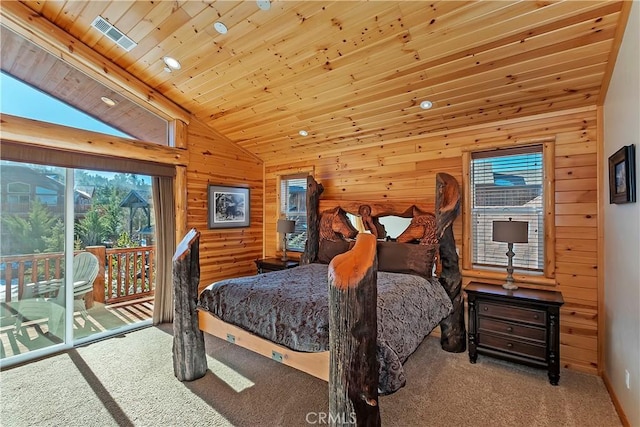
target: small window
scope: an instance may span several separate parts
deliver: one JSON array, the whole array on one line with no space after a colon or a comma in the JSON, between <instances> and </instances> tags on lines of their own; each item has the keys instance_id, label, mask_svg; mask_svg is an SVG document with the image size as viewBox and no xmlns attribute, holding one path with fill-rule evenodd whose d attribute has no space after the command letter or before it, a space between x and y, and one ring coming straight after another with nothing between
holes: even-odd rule
<instances>
[{"instance_id":1,"label":"small window","mask_svg":"<svg viewBox=\"0 0 640 427\"><path fill-rule=\"evenodd\" d=\"M17 205L26 205L28 211L28 207L31 199L31 187L29 184L20 182L13 182L7 184L7 196L6 203L11 206L7 206L12 211L16 209L20 210L21 208Z\"/></svg>"},{"instance_id":2,"label":"small window","mask_svg":"<svg viewBox=\"0 0 640 427\"><path fill-rule=\"evenodd\" d=\"M307 184L306 178L308 174L296 174L298 175L282 176L280 182L280 218L284 218L295 221L295 231L287 235L287 250L303 252L307 236L306 188Z\"/></svg>"},{"instance_id":3,"label":"small window","mask_svg":"<svg viewBox=\"0 0 640 427\"><path fill-rule=\"evenodd\" d=\"M528 147L475 153L471 154L470 176L472 251L473 267L504 267L507 263L507 244L492 241L492 231L493 221L501 220L528 221L528 243L514 243L514 252L513 265L517 269L543 272L545 263L544 225L544 178L543 149L542 145Z\"/></svg>"}]
</instances>

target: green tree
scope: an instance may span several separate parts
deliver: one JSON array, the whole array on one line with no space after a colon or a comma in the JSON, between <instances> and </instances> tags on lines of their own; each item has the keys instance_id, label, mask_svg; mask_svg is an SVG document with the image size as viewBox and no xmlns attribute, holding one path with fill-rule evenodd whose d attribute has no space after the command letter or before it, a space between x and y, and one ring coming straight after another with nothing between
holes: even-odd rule
<instances>
[{"instance_id":1,"label":"green tree","mask_svg":"<svg viewBox=\"0 0 640 427\"><path fill-rule=\"evenodd\" d=\"M2 250L3 255L29 254L33 253L54 252L63 250L63 237L53 235L64 229L60 218L52 214L48 208L37 200L33 200L31 208L26 218L15 215L2 216L2 225L4 229L4 234L9 236L8 241L3 241Z\"/></svg>"},{"instance_id":2,"label":"green tree","mask_svg":"<svg viewBox=\"0 0 640 427\"><path fill-rule=\"evenodd\" d=\"M103 240L105 235L105 231L102 223L102 219L99 210L94 205L86 214L84 218L78 223L76 231L77 236L84 246L92 246L100 244Z\"/></svg>"}]
</instances>

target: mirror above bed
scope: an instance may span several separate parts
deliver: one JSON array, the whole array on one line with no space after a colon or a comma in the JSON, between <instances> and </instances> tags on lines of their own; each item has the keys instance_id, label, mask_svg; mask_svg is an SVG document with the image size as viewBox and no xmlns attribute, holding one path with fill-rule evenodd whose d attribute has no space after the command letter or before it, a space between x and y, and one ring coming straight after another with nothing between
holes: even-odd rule
<instances>
[{"instance_id":1,"label":"mirror above bed","mask_svg":"<svg viewBox=\"0 0 640 427\"><path fill-rule=\"evenodd\" d=\"M394 215L384 216L378 217L379 224L384 229L385 233L383 239L389 239L394 240L408 228L411 222L411 218L407 218ZM347 213L347 216L354 227L360 232L369 232L366 227L361 216ZM382 236L378 236L379 240Z\"/></svg>"}]
</instances>

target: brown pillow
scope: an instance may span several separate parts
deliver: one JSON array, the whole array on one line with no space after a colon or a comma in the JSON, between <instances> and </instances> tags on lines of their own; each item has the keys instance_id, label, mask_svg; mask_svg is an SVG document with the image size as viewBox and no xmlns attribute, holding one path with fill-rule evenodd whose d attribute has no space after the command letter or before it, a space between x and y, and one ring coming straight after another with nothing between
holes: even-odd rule
<instances>
[{"instance_id":1,"label":"brown pillow","mask_svg":"<svg viewBox=\"0 0 640 427\"><path fill-rule=\"evenodd\" d=\"M432 277L432 271L436 255L438 248L437 244L428 245L403 243L387 241L385 242L378 242L377 246L378 266L379 271L402 273L418 275L427 278Z\"/></svg>"},{"instance_id":2,"label":"brown pillow","mask_svg":"<svg viewBox=\"0 0 640 427\"><path fill-rule=\"evenodd\" d=\"M320 239L318 254L318 263L329 264L334 257L339 254L346 252L353 246L353 242L349 242L341 239L340 240L332 241L324 239Z\"/></svg>"}]
</instances>

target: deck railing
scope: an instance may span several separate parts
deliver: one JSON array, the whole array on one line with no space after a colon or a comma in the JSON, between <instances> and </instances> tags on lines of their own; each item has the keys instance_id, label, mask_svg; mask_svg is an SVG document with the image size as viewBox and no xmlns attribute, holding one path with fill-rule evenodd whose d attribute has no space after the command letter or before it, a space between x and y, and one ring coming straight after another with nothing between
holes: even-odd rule
<instances>
[{"instance_id":1,"label":"deck railing","mask_svg":"<svg viewBox=\"0 0 640 427\"><path fill-rule=\"evenodd\" d=\"M100 261L100 270L94 283L92 299L86 305L91 306L94 301L108 304L130 300L153 295L155 271L155 247L149 246L126 248L114 248L108 249L103 246L92 246L85 249L95 255ZM22 299L26 286L32 283L60 279L64 276L64 253L48 253L0 257L0 302L8 302Z\"/></svg>"}]
</instances>

